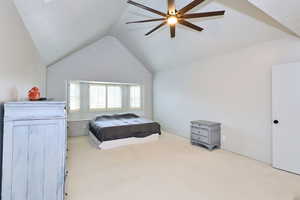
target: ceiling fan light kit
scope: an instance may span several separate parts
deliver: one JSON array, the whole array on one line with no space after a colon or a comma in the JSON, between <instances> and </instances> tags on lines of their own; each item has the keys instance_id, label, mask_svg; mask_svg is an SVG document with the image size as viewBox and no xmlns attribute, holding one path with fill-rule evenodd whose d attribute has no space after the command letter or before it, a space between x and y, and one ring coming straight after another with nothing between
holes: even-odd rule
<instances>
[{"instance_id":1,"label":"ceiling fan light kit","mask_svg":"<svg viewBox=\"0 0 300 200\"><path fill-rule=\"evenodd\" d=\"M174 38L176 34L176 24L180 24L200 32L204 30L204 29L198 26L187 21L187 19L198 18L206 17L221 16L225 14L225 11L204 12L200 13L192 13L188 14L187 12L205 1L206 0L195 0L190 3L181 9L177 11L175 5L175 0L168 0L168 12L166 13L159 11L130 0L126 1L130 4L140 8L156 14L161 16L162 18L151 19L139 21L127 22L127 24L140 23L145 23L149 22L162 21L162 23L157 26L153 29L144 35L148 36L149 35L160 28L166 24L170 26L170 32L171 38Z\"/></svg>"},{"instance_id":2,"label":"ceiling fan light kit","mask_svg":"<svg viewBox=\"0 0 300 200\"><path fill-rule=\"evenodd\" d=\"M175 25L178 21L177 17L175 16L170 16L170 18L169 16L167 20L169 25Z\"/></svg>"}]
</instances>

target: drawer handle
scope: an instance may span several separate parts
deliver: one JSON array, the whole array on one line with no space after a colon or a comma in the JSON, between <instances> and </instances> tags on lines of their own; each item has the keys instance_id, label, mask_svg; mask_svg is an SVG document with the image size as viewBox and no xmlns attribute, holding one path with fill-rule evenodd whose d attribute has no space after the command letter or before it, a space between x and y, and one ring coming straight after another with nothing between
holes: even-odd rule
<instances>
[{"instance_id":1,"label":"drawer handle","mask_svg":"<svg viewBox=\"0 0 300 200\"><path fill-rule=\"evenodd\" d=\"M201 140L201 137L199 136L194 136L194 139Z\"/></svg>"}]
</instances>

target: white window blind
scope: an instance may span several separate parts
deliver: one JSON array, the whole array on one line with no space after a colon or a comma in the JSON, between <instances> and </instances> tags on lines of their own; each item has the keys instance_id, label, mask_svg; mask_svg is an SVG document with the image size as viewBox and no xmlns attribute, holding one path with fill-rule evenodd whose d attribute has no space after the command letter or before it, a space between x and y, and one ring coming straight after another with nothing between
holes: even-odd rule
<instances>
[{"instance_id":1,"label":"white window blind","mask_svg":"<svg viewBox=\"0 0 300 200\"><path fill-rule=\"evenodd\" d=\"M121 86L107 86L107 108L110 109L118 109L122 108L122 90Z\"/></svg>"},{"instance_id":2,"label":"white window blind","mask_svg":"<svg viewBox=\"0 0 300 200\"><path fill-rule=\"evenodd\" d=\"M90 109L106 109L106 99L107 101L106 94L106 86L104 85L90 85L89 88L90 104Z\"/></svg>"},{"instance_id":3,"label":"white window blind","mask_svg":"<svg viewBox=\"0 0 300 200\"><path fill-rule=\"evenodd\" d=\"M130 108L138 109L141 108L142 104L141 106L141 87L139 86L130 86Z\"/></svg>"},{"instance_id":4,"label":"white window blind","mask_svg":"<svg viewBox=\"0 0 300 200\"><path fill-rule=\"evenodd\" d=\"M143 90L141 85L137 85L121 83L107 83L103 82L87 81L69 81L69 101L69 111L81 112L85 113L92 112L122 112L130 112L130 110L138 110L143 108Z\"/></svg>"},{"instance_id":5,"label":"white window blind","mask_svg":"<svg viewBox=\"0 0 300 200\"><path fill-rule=\"evenodd\" d=\"M76 111L80 110L80 84L78 83L70 83L69 90L69 107L70 111Z\"/></svg>"}]
</instances>

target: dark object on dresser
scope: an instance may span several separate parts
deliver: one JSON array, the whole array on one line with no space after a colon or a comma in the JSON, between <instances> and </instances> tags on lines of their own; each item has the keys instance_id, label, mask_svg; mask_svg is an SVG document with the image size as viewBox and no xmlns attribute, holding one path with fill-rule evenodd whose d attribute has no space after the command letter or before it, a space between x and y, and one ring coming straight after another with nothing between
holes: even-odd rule
<instances>
[{"instance_id":1,"label":"dark object on dresser","mask_svg":"<svg viewBox=\"0 0 300 200\"><path fill-rule=\"evenodd\" d=\"M192 121L191 124L191 143L194 145L199 145L207 147L209 150L213 150L214 148L222 146L221 145L221 123L200 120L198 121Z\"/></svg>"}]
</instances>

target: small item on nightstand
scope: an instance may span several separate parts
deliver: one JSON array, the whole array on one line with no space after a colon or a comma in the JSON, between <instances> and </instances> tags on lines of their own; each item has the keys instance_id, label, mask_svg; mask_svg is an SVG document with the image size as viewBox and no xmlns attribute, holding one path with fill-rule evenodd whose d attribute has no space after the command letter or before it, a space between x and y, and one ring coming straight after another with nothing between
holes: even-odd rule
<instances>
[{"instance_id":1,"label":"small item on nightstand","mask_svg":"<svg viewBox=\"0 0 300 200\"><path fill-rule=\"evenodd\" d=\"M40 98L40 92L39 88L35 87L33 87L28 93L28 97L30 101L38 101Z\"/></svg>"},{"instance_id":2,"label":"small item on nightstand","mask_svg":"<svg viewBox=\"0 0 300 200\"><path fill-rule=\"evenodd\" d=\"M207 147L209 150L213 150L214 148L222 146L221 145L221 125L220 123L205 121L199 120L201 121L192 121L191 124L191 143L194 145L199 145Z\"/></svg>"}]
</instances>

